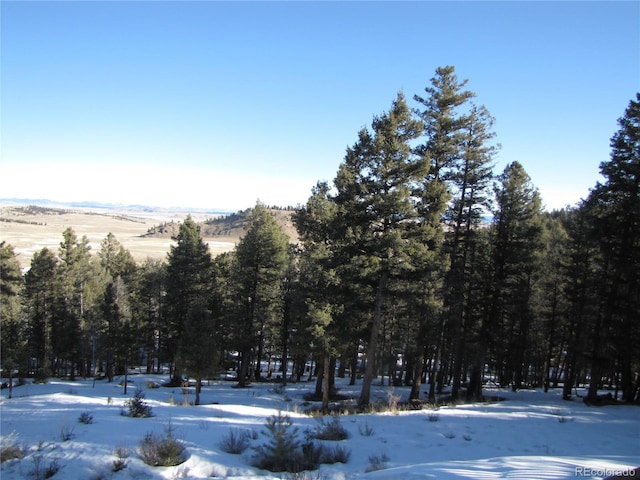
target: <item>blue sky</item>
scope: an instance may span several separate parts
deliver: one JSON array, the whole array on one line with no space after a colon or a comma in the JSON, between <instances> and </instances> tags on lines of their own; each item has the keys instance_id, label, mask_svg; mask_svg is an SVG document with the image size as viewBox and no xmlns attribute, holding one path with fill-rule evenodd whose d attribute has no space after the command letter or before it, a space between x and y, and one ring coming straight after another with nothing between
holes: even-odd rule
<instances>
[{"instance_id":1,"label":"blue sky","mask_svg":"<svg viewBox=\"0 0 640 480\"><path fill-rule=\"evenodd\" d=\"M292 205L305 202L317 180L332 180L348 146L356 142L358 130L388 108L400 89L408 99L423 93L438 66L451 65L496 119L494 129L502 148L496 159L496 173L514 159L522 163L550 209L577 203L600 178L598 164L610 158L609 142L628 103L640 89L640 2L153 2L15 2L1 1L2 29L2 127L0 197L41 198L237 210L251 206L259 199L267 204Z\"/></svg>"}]
</instances>

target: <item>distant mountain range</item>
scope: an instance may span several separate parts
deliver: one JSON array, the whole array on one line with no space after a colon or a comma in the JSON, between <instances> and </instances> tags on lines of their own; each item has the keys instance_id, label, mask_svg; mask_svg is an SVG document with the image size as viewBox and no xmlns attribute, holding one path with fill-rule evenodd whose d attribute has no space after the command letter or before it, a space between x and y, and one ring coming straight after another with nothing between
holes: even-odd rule
<instances>
[{"instance_id":1,"label":"distant mountain range","mask_svg":"<svg viewBox=\"0 0 640 480\"><path fill-rule=\"evenodd\" d=\"M183 207L160 207L144 205L130 205L89 201L73 202L64 202L54 201L46 199L0 198L0 204L7 205L31 205L53 207L94 209L117 210L122 210L154 213L161 212L189 212L203 214L226 215L234 212L232 210Z\"/></svg>"}]
</instances>

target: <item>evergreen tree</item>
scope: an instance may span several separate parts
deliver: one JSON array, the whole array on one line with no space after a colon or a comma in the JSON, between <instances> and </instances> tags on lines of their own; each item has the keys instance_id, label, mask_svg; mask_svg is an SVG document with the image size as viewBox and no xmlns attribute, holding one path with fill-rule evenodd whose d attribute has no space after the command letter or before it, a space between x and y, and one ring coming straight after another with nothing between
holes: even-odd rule
<instances>
[{"instance_id":1,"label":"evergreen tree","mask_svg":"<svg viewBox=\"0 0 640 480\"><path fill-rule=\"evenodd\" d=\"M414 230L411 225L417 220L416 205L418 198L414 195L416 184L425 176L425 164L413 153L411 142L419 137L422 129L421 123L413 119L403 95L399 93L389 112L375 118L372 123L372 134L366 129L360 130L358 142L348 150L335 180L339 228L336 232L341 238L341 247L348 262L356 268L372 289L372 296L370 332L367 348L367 362L359 404L368 405L370 397L370 389L376 368L375 361L378 351L378 339L389 282L406 271L414 268L415 260L412 256L413 251L409 247Z\"/></svg>"},{"instance_id":2,"label":"evergreen tree","mask_svg":"<svg viewBox=\"0 0 640 480\"><path fill-rule=\"evenodd\" d=\"M278 325L277 340L277 345L281 354L279 371L282 375L282 386L286 385L288 381L287 375L290 359L294 359L294 369L296 359L300 358L301 354L305 356L304 362L309 353L308 337L306 333L305 312L306 303L305 298L305 292L301 282L302 261L304 252L299 245L289 244L288 263L284 276L283 287L282 322Z\"/></svg>"},{"instance_id":3,"label":"evergreen tree","mask_svg":"<svg viewBox=\"0 0 640 480\"><path fill-rule=\"evenodd\" d=\"M467 120L466 116L459 113L458 109L475 96L473 92L463 89L469 81L458 82L454 66L437 67L435 75L431 80L431 86L425 88L426 98L416 95L413 99L423 106L424 110L416 110L416 114L421 118L424 126L423 133L427 141L418 149L418 153L429 160L431 169L429 174L438 180L442 180L450 170L455 168L455 163L460 159L461 132Z\"/></svg>"},{"instance_id":4,"label":"evergreen tree","mask_svg":"<svg viewBox=\"0 0 640 480\"><path fill-rule=\"evenodd\" d=\"M434 191L438 194L438 182L446 182L440 189L446 188L452 196L446 212L447 230L445 249L449 257L449 269L445 278L445 317L442 323L453 340L453 351L451 355L453 366L452 398L458 399L464 364L473 366L474 376L482 372L482 348L478 349L471 356L465 347L479 343L477 339L468 338L481 316L481 306L470 302L476 268L470 261L475 258L477 231L481 224L482 216L489 208L492 161L497 148L492 142L495 135L492 131L493 119L485 107L479 107L472 103L475 93L464 89L468 81L459 82L453 66L438 68L429 88L424 89L430 95L425 98L417 96L413 97L425 108L417 112L424 123L424 134L428 139L418 148L430 165L429 179L432 184L425 192ZM468 391L469 397L480 398L481 381L473 381L476 391ZM441 201L436 195L434 205L440 205Z\"/></svg>"},{"instance_id":5,"label":"evergreen tree","mask_svg":"<svg viewBox=\"0 0 640 480\"><path fill-rule=\"evenodd\" d=\"M248 230L236 246L235 257L236 262L233 274L233 294L236 306L235 319L232 325L232 341L240 355L240 366L238 374L239 386L244 387L248 378L253 353L255 353L256 365L253 377L257 379L260 375L260 366L267 327L278 319L282 312L282 286L283 276L288 262L287 257L288 239L267 208L258 202L250 215Z\"/></svg>"},{"instance_id":6,"label":"evergreen tree","mask_svg":"<svg viewBox=\"0 0 640 480\"><path fill-rule=\"evenodd\" d=\"M106 284L106 279L98 262L90 256L90 246L87 236L79 239L72 228L68 227L63 233L63 240L60 244L59 252L60 264L59 269L60 289L55 308L55 314L51 330L51 345L55 361L53 366L54 374L70 374L72 379L81 367L84 375L88 374L91 356L90 340L87 334L92 330L88 325L95 324L98 306Z\"/></svg>"},{"instance_id":7,"label":"evergreen tree","mask_svg":"<svg viewBox=\"0 0 640 480\"><path fill-rule=\"evenodd\" d=\"M332 388L331 379L331 362L338 354L340 342L335 313L340 309L340 298L336 271L337 265L337 257L335 249L336 235L334 230L336 219L336 205L330 197L328 184L323 182L317 184L305 206L297 210L293 218L301 240L299 285L298 292L305 300L300 312L305 319L303 330L313 344L317 354L322 360L322 376L318 378L318 385L322 393L322 410L327 411Z\"/></svg>"},{"instance_id":8,"label":"evergreen tree","mask_svg":"<svg viewBox=\"0 0 640 480\"><path fill-rule=\"evenodd\" d=\"M496 336L498 343L494 344L494 352L498 360L502 384L511 384L514 389L521 387L525 374L525 366L530 345L528 336L533 316L532 301L534 275L542 245L541 201L538 192L521 164L514 162L507 166L502 174L498 177L499 183L496 187L496 204L493 239L493 292L488 320L495 323L492 327L497 328Z\"/></svg>"},{"instance_id":9,"label":"evergreen tree","mask_svg":"<svg viewBox=\"0 0 640 480\"><path fill-rule=\"evenodd\" d=\"M24 304L28 324L29 352L30 356L36 360L35 369L35 375L38 380L43 380L51 375L50 367L51 351L51 329L55 314L55 304L59 294L58 279L58 262L53 252L46 247L33 254L29 269L25 276Z\"/></svg>"},{"instance_id":10,"label":"evergreen tree","mask_svg":"<svg viewBox=\"0 0 640 480\"><path fill-rule=\"evenodd\" d=\"M203 302L191 305L186 318L179 351L181 362L188 376L196 379L195 398L194 404L199 406L203 379L211 376L215 371L218 359L219 350L215 320L208 305Z\"/></svg>"},{"instance_id":11,"label":"evergreen tree","mask_svg":"<svg viewBox=\"0 0 640 480\"><path fill-rule=\"evenodd\" d=\"M102 268L106 274L107 284L101 306L101 317L89 323L92 347L95 348L96 334L101 331L102 350L106 356L106 375L110 383L117 371L123 371L126 380L127 375L127 365L134 359L133 354L138 346L139 323L134 321L131 304L133 299L135 275L137 267L132 256L116 238L111 232L102 240L101 247L97 254ZM124 393L128 392L125 381Z\"/></svg>"},{"instance_id":12,"label":"evergreen tree","mask_svg":"<svg viewBox=\"0 0 640 480\"><path fill-rule=\"evenodd\" d=\"M565 333L566 341L563 357L563 399L570 400L572 389L576 386L579 374L589 368L586 361L588 337L595 327L598 308L598 279L595 266L599 256L598 245L591 235L592 223L586 203L582 202L579 207L568 211L564 223L568 236L566 273L567 281L563 287L563 293L567 299L567 317Z\"/></svg>"},{"instance_id":13,"label":"evergreen tree","mask_svg":"<svg viewBox=\"0 0 640 480\"><path fill-rule=\"evenodd\" d=\"M636 99L631 101L622 118L618 119L619 129L611 139L611 159L600 164L600 172L605 179L604 183L598 183L591 192L587 202L594 218L594 234L599 240L602 261L601 266L602 304L593 341L592 356L591 381L588 396L590 401L596 399L598 387L607 362L608 351L615 351L620 368L623 400L632 401L640 387L636 386L640 360L636 347L640 338L637 319L640 308L640 180L640 94L636 94Z\"/></svg>"},{"instance_id":14,"label":"evergreen tree","mask_svg":"<svg viewBox=\"0 0 640 480\"><path fill-rule=\"evenodd\" d=\"M23 287L23 279L20 271L20 267L13 247L3 241L0 245L0 332L0 363L3 369L3 374L8 374L9 384L9 393L8 398L12 398L13 386L13 370L25 368L25 362L26 330L19 296Z\"/></svg>"},{"instance_id":15,"label":"evergreen tree","mask_svg":"<svg viewBox=\"0 0 640 480\"><path fill-rule=\"evenodd\" d=\"M212 314L216 322L216 338L219 346L218 357L220 368L229 369L234 365L232 358L236 352L233 342L233 327L237 319L236 314L238 310L235 303L234 288L233 282L234 278L233 273L235 269L235 256L234 252L226 252L216 256L213 260L213 268L214 274Z\"/></svg>"},{"instance_id":16,"label":"evergreen tree","mask_svg":"<svg viewBox=\"0 0 640 480\"><path fill-rule=\"evenodd\" d=\"M211 300L212 278L212 262L208 247L203 241L200 234L200 229L191 216L187 216L174 239L177 243L171 246L168 256L167 273L167 286L164 307L165 307L166 329L165 335L168 358L173 362L173 376L172 383L179 384L183 366L180 361L190 352L189 347L184 338L184 334L188 320L191 324L197 319L206 322L206 316L194 315L203 305L208 306ZM207 328L203 325L203 331ZM190 325L191 330L195 327Z\"/></svg>"},{"instance_id":17,"label":"evergreen tree","mask_svg":"<svg viewBox=\"0 0 640 480\"><path fill-rule=\"evenodd\" d=\"M107 284L101 306L103 325L101 336L101 352L106 363L105 370L108 381L111 382L119 369L125 376L124 387L124 393L127 394L127 375L128 367L134 358L134 354L138 345L138 332L133 323L130 304L130 297L123 279L119 276Z\"/></svg>"},{"instance_id":18,"label":"evergreen tree","mask_svg":"<svg viewBox=\"0 0 640 480\"><path fill-rule=\"evenodd\" d=\"M165 343L161 335L167 331L162 328L164 324L164 311L163 304L166 293L166 263L148 258L137 270L133 308L135 316L139 319L142 344L145 352L147 373L153 373L154 361L157 367L156 371L159 373L161 360L169 360L160 358L160 346Z\"/></svg>"},{"instance_id":19,"label":"evergreen tree","mask_svg":"<svg viewBox=\"0 0 640 480\"><path fill-rule=\"evenodd\" d=\"M117 239L110 231L101 244L101 247L98 253L101 265L112 278L121 277L126 284L131 284L137 267L132 255Z\"/></svg>"},{"instance_id":20,"label":"evergreen tree","mask_svg":"<svg viewBox=\"0 0 640 480\"><path fill-rule=\"evenodd\" d=\"M560 216L566 214L563 212L557 213L544 215L544 221L542 235L543 248L538 282L538 288L534 291L536 316L532 332L536 336L532 341L538 349L542 366L538 383L543 384L546 392L552 385L556 387L559 381L559 362L566 343L566 321L568 314L568 305L565 290L568 281L567 272L569 245L569 238Z\"/></svg>"},{"instance_id":21,"label":"evergreen tree","mask_svg":"<svg viewBox=\"0 0 640 480\"><path fill-rule=\"evenodd\" d=\"M412 255L415 260L415 269L405 277L408 313L414 321L407 325L407 354L410 362L406 380L412 386L409 399L418 401L423 377L429 376L429 399L435 401L435 378L440 365L439 358L442 352L443 304L443 279L449 267L449 261L443 248L444 234L444 225L442 221L450 194L445 183L441 180L434 160L428 150L422 150L427 170L417 189L418 202L416 206L417 220L411 227L414 231L411 247L414 251Z\"/></svg>"}]
</instances>

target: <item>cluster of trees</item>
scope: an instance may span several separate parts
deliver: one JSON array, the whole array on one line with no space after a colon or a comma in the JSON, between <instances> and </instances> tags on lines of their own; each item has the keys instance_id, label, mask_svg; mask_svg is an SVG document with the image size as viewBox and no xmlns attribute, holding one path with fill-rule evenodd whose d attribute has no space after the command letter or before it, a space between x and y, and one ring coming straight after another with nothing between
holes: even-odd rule
<instances>
[{"instance_id":1,"label":"cluster of trees","mask_svg":"<svg viewBox=\"0 0 640 480\"><path fill-rule=\"evenodd\" d=\"M29 271L21 276L11 245L1 246L2 366L7 371L31 372L36 377L103 374L109 378L144 360L149 372L168 365L176 384L184 374L196 379L196 404L202 380L234 366L239 385L274 374L286 383L286 366L293 364L293 375L299 381L309 360L317 362L316 393L326 406L334 389L334 375L363 376L359 405L369 404L371 383L382 374L391 382L411 386L410 399L419 399L422 384L427 383L430 400L449 386L452 398L480 399L486 381L516 389L528 386L563 387L566 399L578 383L589 383L588 399L596 402L598 388L610 385L624 401L640 401L640 284L640 94L630 103L611 142L611 159L600 164L603 179L578 206L551 212L544 212L539 194L522 165L515 161L494 177L493 164L497 149L491 115L457 77L453 67L438 68L423 96L414 96L417 107L412 109L400 92L388 111L376 117L347 150L332 185L319 181L307 203L292 214L301 241L292 246L266 206L258 204L251 212L246 233L234 251L211 258L196 223L188 216L181 225L166 262L148 260L139 266L110 233L93 257L87 242L66 229L58 254L45 249L34 255Z\"/></svg>"}]
</instances>

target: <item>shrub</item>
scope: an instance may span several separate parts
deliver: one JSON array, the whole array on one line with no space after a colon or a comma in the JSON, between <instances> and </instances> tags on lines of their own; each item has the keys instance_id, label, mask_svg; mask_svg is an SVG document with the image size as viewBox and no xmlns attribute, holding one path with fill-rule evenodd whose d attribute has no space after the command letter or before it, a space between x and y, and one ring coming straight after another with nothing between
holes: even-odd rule
<instances>
[{"instance_id":1,"label":"shrub","mask_svg":"<svg viewBox=\"0 0 640 480\"><path fill-rule=\"evenodd\" d=\"M55 459L50 462L48 466L45 467L44 472L44 478L47 479L53 477L61 468L61 467L58 463L57 459Z\"/></svg>"},{"instance_id":2,"label":"shrub","mask_svg":"<svg viewBox=\"0 0 640 480\"><path fill-rule=\"evenodd\" d=\"M255 466L261 469L265 469L275 472L295 472L303 470L299 465L299 444L296 436L297 432L297 428L292 427L292 423L290 417L279 412L277 416L273 415L267 418L265 423L266 431L262 432L269 437L268 443L254 448L257 454L255 458Z\"/></svg>"},{"instance_id":3,"label":"shrub","mask_svg":"<svg viewBox=\"0 0 640 480\"><path fill-rule=\"evenodd\" d=\"M17 436L14 431L12 433L3 438L0 442L0 464L10 460L23 458L25 454L23 446L19 445L17 441Z\"/></svg>"},{"instance_id":4,"label":"shrub","mask_svg":"<svg viewBox=\"0 0 640 480\"><path fill-rule=\"evenodd\" d=\"M92 424L93 422L93 415L88 412L82 412L78 418L78 422L84 424Z\"/></svg>"},{"instance_id":5,"label":"shrub","mask_svg":"<svg viewBox=\"0 0 640 480\"><path fill-rule=\"evenodd\" d=\"M147 404L144 400L145 396L142 390L136 389L133 397L125 402L123 409L121 411L121 415L126 416L140 418L145 418L153 416L152 410L151 406Z\"/></svg>"},{"instance_id":6,"label":"shrub","mask_svg":"<svg viewBox=\"0 0 640 480\"><path fill-rule=\"evenodd\" d=\"M439 415L437 412L433 411L428 413L427 417L430 422L437 422L439 419Z\"/></svg>"},{"instance_id":7,"label":"shrub","mask_svg":"<svg viewBox=\"0 0 640 480\"><path fill-rule=\"evenodd\" d=\"M302 445L300 454L298 454L297 467L296 471L311 470L317 469L322 462L327 458L327 449L324 445L311 441Z\"/></svg>"},{"instance_id":8,"label":"shrub","mask_svg":"<svg viewBox=\"0 0 640 480\"><path fill-rule=\"evenodd\" d=\"M398 405L401 398L401 396L399 395L395 395L392 389L387 392L387 402L388 410L395 414L398 414Z\"/></svg>"},{"instance_id":9,"label":"shrub","mask_svg":"<svg viewBox=\"0 0 640 480\"><path fill-rule=\"evenodd\" d=\"M130 455L130 450L125 447L117 447L114 452L114 454L117 458L113 462L112 469L111 469L114 473L122 470L126 468L128 464L127 460Z\"/></svg>"},{"instance_id":10,"label":"shrub","mask_svg":"<svg viewBox=\"0 0 640 480\"><path fill-rule=\"evenodd\" d=\"M67 442L65 441L70 441L74 436L74 425L69 422L68 419L65 419L62 424L60 428L60 436L62 441Z\"/></svg>"},{"instance_id":11,"label":"shrub","mask_svg":"<svg viewBox=\"0 0 640 480\"><path fill-rule=\"evenodd\" d=\"M251 433L247 431L241 431L237 429L232 429L227 436L222 439L219 444L220 449L229 454L241 454L248 448L250 443Z\"/></svg>"},{"instance_id":12,"label":"shrub","mask_svg":"<svg viewBox=\"0 0 640 480\"><path fill-rule=\"evenodd\" d=\"M161 435L156 433L147 433L140 443L139 448L140 455L146 464L152 466L174 466L182 464L186 459L184 455L184 446L181 440L174 438L173 428L170 423L165 431L165 435Z\"/></svg>"},{"instance_id":13,"label":"shrub","mask_svg":"<svg viewBox=\"0 0 640 480\"><path fill-rule=\"evenodd\" d=\"M320 463L327 464L341 463L346 464L350 460L351 450L345 447L339 445L335 445L335 446L327 448L323 457Z\"/></svg>"},{"instance_id":14,"label":"shrub","mask_svg":"<svg viewBox=\"0 0 640 480\"><path fill-rule=\"evenodd\" d=\"M373 427L369 426L368 422L365 419L364 425L360 424L359 427L359 431L360 435L365 436L371 436L373 435L375 431Z\"/></svg>"},{"instance_id":15,"label":"shrub","mask_svg":"<svg viewBox=\"0 0 640 480\"><path fill-rule=\"evenodd\" d=\"M114 454L115 456L119 458L124 459L129 457L131 452L130 451L127 447L120 446L115 449Z\"/></svg>"},{"instance_id":16,"label":"shrub","mask_svg":"<svg viewBox=\"0 0 640 480\"><path fill-rule=\"evenodd\" d=\"M370 467L366 469L368 472L373 471L381 470L387 468L386 464L389 460L389 457L384 453L378 455L370 455L368 456Z\"/></svg>"},{"instance_id":17,"label":"shrub","mask_svg":"<svg viewBox=\"0 0 640 480\"><path fill-rule=\"evenodd\" d=\"M126 459L116 458L118 459L113 460L111 471L115 473L120 471L124 469L128 466L128 463Z\"/></svg>"},{"instance_id":18,"label":"shrub","mask_svg":"<svg viewBox=\"0 0 640 480\"><path fill-rule=\"evenodd\" d=\"M315 429L312 433L312 437L321 440L341 441L349 438L349 432L342 426L339 416L335 415L331 417L331 421L328 422L323 418L318 419L319 425L316 425Z\"/></svg>"},{"instance_id":19,"label":"shrub","mask_svg":"<svg viewBox=\"0 0 640 480\"><path fill-rule=\"evenodd\" d=\"M297 438L297 429L293 427L289 417L279 412L277 416L268 417L265 424L266 428L264 434L270 436L269 443L253 448L257 452L254 465L259 468L277 472L299 473L306 470L316 470L321 463L345 463L349 460L351 453L349 449L338 446L332 449L314 441L308 441L301 446ZM335 425L339 425L339 418L335 417L330 423L324 423L333 433ZM346 432L340 425L343 438ZM324 432L326 430L320 426L320 430ZM312 433L308 437L313 437Z\"/></svg>"},{"instance_id":20,"label":"shrub","mask_svg":"<svg viewBox=\"0 0 640 480\"><path fill-rule=\"evenodd\" d=\"M48 479L54 476L61 468L61 467L56 459L52 460L47 466L44 462L44 457L41 455L34 455L32 458L34 465L32 470L28 472L29 477L35 480L43 480Z\"/></svg>"}]
</instances>

